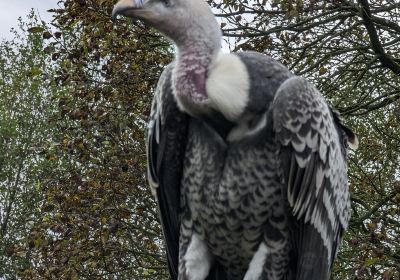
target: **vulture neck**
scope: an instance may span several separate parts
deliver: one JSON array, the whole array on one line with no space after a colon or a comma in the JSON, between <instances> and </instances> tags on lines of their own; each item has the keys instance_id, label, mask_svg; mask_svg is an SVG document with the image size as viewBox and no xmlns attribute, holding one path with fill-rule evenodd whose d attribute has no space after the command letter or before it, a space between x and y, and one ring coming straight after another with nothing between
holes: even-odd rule
<instances>
[{"instance_id":1,"label":"vulture neck","mask_svg":"<svg viewBox=\"0 0 400 280\"><path fill-rule=\"evenodd\" d=\"M192 115L201 115L207 112L209 109L207 105L209 100L206 90L206 83L209 67L217 56L220 51L220 44L221 38L219 28L217 33L213 34L213 36L196 37L193 35L188 38L177 43L177 47L176 64L173 79L174 92L177 99L178 104L182 110Z\"/></svg>"}]
</instances>

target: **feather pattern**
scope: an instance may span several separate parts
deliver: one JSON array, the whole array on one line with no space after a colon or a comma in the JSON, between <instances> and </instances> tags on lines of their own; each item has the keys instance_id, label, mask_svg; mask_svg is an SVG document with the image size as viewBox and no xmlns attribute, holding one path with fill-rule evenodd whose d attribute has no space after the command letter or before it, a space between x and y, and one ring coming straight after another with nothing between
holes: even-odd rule
<instances>
[{"instance_id":1,"label":"feather pattern","mask_svg":"<svg viewBox=\"0 0 400 280\"><path fill-rule=\"evenodd\" d=\"M253 263L265 261L259 280L270 279L306 280L327 279L329 271L344 229L347 227L350 214L347 186L344 142L347 134L318 91L306 81L293 75L282 65L268 57L253 53L237 54L246 66L250 81L249 102L241 118L235 122L227 121L222 114L217 112L198 118L188 116L178 108L171 86L172 63L163 73L154 97L148 135L149 179L155 189L166 241L168 261L172 279L191 279L186 273L194 268L187 263L193 256L191 241L195 237L204 256L212 256L203 267L212 267L206 280L241 279L257 274ZM265 76L274 81L263 88L264 102L261 106L260 86L259 82ZM263 244L267 253L256 261L252 260ZM228 141L230 135L235 135L235 141ZM256 273L247 272L249 265ZM256 67L260 62L266 67Z\"/></svg>"},{"instance_id":2,"label":"feather pattern","mask_svg":"<svg viewBox=\"0 0 400 280\"><path fill-rule=\"evenodd\" d=\"M148 177L152 191L155 195L159 206L159 210L165 239L166 240L167 256L170 273L174 280L177 278L180 218L179 220L180 211L179 207L180 195L180 180L183 167L182 165L186 140L187 122L187 116L179 111L172 94L171 78L173 65L169 65L163 72L160 78L155 94L152 105L147 138Z\"/></svg>"},{"instance_id":3,"label":"feather pattern","mask_svg":"<svg viewBox=\"0 0 400 280\"><path fill-rule=\"evenodd\" d=\"M303 226L300 233L302 237L306 231L313 235L317 232L322 240L326 254L325 272L329 270L336 253L337 246L340 241L343 230L347 228L350 217L350 201L347 182L347 174L346 153L342 141L342 131L337 129L338 122L326 102L317 89L303 78L293 77L284 82L277 92L273 105L274 109L274 128L277 140L282 144L281 153L284 154L281 161L284 174L284 179L288 187L287 192L288 200L292 208L292 214L300 223L311 224L314 230ZM310 243L309 239L302 242Z\"/></svg>"}]
</instances>

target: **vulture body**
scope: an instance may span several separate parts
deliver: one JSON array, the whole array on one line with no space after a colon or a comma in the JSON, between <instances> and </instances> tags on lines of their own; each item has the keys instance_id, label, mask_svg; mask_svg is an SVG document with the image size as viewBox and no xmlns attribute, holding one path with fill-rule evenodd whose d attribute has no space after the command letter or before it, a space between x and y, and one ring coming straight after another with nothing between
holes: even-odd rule
<instances>
[{"instance_id":1,"label":"vulture body","mask_svg":"<svg viewBox=\"0 0 400 280\"><path fill-rule=\"evenodd\" d=\"M158 202L167 250L168 263L172 279L189 280L220 280L224 279L265 280L269 279L318 280L327 279L341 239L350 219L350 204L347 181L346 151L348 144L357 145L356 136L340 122L339 115L332 111L317 89L306 80L293 74L284 66L268 56L253 52L230 54L220 54L221 33L209 6L201 0L122 0L114 7L113 16L120 14L141 20L156 28L174 41L178 49L176 59L162 73L153 100L147 141L149 181Z\"/></svg>"}]
</instances>

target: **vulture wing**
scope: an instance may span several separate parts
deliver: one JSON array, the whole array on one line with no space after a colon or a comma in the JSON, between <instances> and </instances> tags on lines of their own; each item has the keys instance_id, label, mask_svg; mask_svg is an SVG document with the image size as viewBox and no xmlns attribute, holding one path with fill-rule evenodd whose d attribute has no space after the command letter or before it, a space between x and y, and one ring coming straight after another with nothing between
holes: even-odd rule
<instances>
[{"instance_id":1,"label":"vulture wing","mask_svg":"<svg viewBox=\"0 0 400 280\"><path fill-rule=\"evenodd\" d=\"M180 221L179 223L180 207L180 183L183 167L183 159L185 150L188 116L179 111L173 96L172 91L171 77L173 65L169 65L164 71L161 76L158 83L152 105L147 138L148 176L151 188L157 199L166 245L168 265L172 279L177 279L178 271L179 239Z\"/></svg>"},{"instance_id":2,"label":"vulture wing","mask_svg":"<svg viewBox=\"0 0 400 280\"><path fill-rule=\"evenodd\" d=\"M273 105L273 123L277 139L281 146L280 154L281 168L287 189L287 197L291 210L293 244L296 256L293 266L297 280L327 279L334 258L344 230L347 226L350 218L350 204L347 181L346 146L346 132L317 89L303 78L293 76L283 83L278 90Z\"/></svg>"},{"instance_id":3,"label":"vulture wing","mask_svg":"<svg viewBox=\"0 0 400 280\"><path fill-rule=\"evenodd\" d=\"M152 105L149 123L147 139L148 177L153 194L155 195L158 203L160 215L166 246L168 266L170 271L171 279L176 280L178 275L179 240L180 224L180 216L182 207L180 196L180 189L187 138L187 128L191 118L186 114L180 111L173 95L171 77L174 64L170 64L163 72L158 83ZM225 280L223 269L217 264L211 271L207 280Z\"/></svg>"}]
</instances>

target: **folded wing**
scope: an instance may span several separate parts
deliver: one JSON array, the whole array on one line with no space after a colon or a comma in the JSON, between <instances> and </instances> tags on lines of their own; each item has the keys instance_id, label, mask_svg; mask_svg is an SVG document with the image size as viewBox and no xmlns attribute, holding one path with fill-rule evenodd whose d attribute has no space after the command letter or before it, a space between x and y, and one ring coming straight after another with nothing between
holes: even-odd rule
<instances>
[{"instance_id":1,"label":"folded wing","mask_svg":"<svg viewBox=\"0 0 400 280\"><path fill-rule=\"evenodd\" d=\"M283 83L277 92L273 106L273 119L276 136L281 145L280 156L281 168L287 189L287 196L292 214L292 228L293 244L297 259L294 263L297 280L327 279L334 258L342 236L343 231L347 228L350 217L350 204L347 180L346 147L347 136L326 102L317 89L303 78L293 77Z\"/></svg>"}]
</instances>

